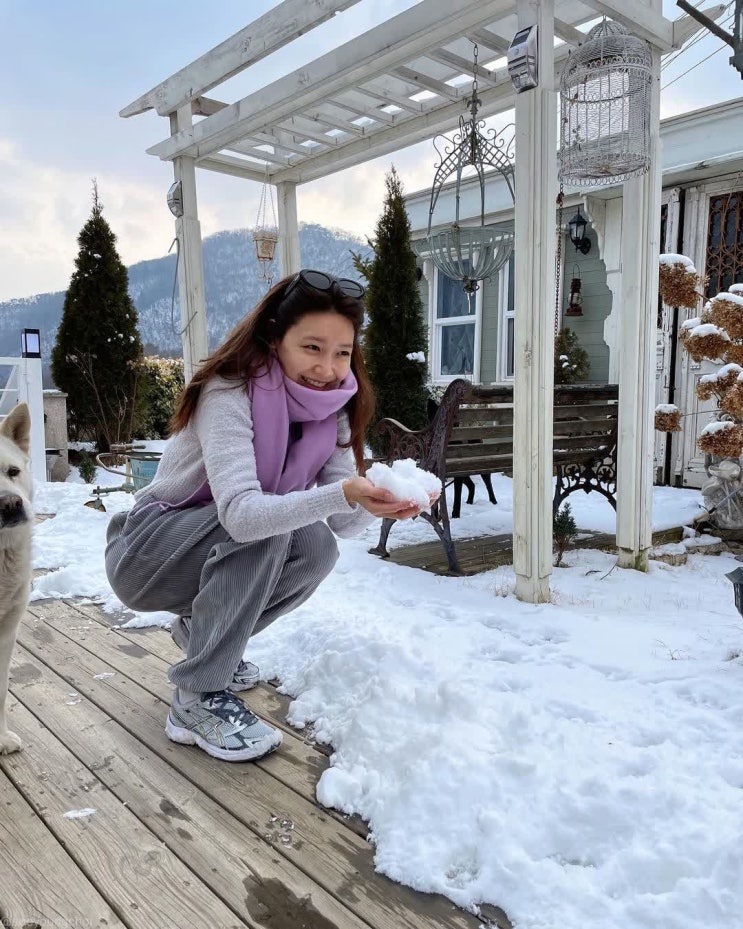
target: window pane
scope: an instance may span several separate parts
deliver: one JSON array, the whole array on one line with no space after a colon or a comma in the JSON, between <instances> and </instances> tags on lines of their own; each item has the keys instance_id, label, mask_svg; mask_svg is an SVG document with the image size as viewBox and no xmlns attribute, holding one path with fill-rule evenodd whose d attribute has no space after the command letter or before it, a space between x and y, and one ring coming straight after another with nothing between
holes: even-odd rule
<instances>
[{"instance_id":1,"label":"window pane","mask_svg":"<svg viewBox=\"0 0 743 929\"><path fill-rule=\"evenodd\" d=\"M441 339L441 375L472 376L474 371L474 349L475 327L474 323L446 326L440 327Z\"/></svg>"},{"instance_id":2,"label":"window pane","mask_svg":"<svg viewBox=\"0 0 743 929\"><path fill-rule=\"evenodd\" d=\"M438 282L437 319L461 316L474 316L476 311L476 302L474 293L471 297L464 291L462 281L450 278L439 271Z\"/></svg>"},{"instance_id":3,"label":"window pane","mask_svg":"<svg viewBox=\"0 0 743 929\"><path fill-rule=\"evenodd\" d=\"M514 377L514 336L515 328L514 319L512 316L507 319L507 331L506 336L507 340L506 353L506 377Z\"/></svg>"}]
</instances>

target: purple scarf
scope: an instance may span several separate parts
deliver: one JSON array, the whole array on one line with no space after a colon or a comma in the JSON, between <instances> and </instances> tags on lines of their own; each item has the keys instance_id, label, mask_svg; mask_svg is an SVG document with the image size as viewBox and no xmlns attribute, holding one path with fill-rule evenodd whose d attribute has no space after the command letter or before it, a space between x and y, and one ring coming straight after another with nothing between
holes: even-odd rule
<instances>
[{"instance_id":1,"label":"purple scarf","mask_svg":"<svg viewBox=\"0 0 743 929\"><path fill-rule=\"evenodd\" d=\"M250 386L254 435L253 440L258 479L264 492L282 495L297 490L307 489L315 483L319 473L337 447L337 413L357 391L357 381L350 371L338 388L320 391L305 387L286 377L279 363L272 363L267 372L252 378ZM301 424L301 436L290 442L290 426L293 422Z\"/></svg>"}]
</instances>

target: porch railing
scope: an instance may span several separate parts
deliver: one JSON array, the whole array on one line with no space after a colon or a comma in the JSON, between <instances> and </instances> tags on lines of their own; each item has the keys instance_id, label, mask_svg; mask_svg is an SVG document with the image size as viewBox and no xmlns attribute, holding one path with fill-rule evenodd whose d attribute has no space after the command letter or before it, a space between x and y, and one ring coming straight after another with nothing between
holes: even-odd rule
<instances>
[{"instance_id":1,"label":"porch railing","mask_svg":"<svg viewBox=\"0 0 743 929\"><path fill-rule=\"evenodd\" d=\"M18 402L26 402L29 408L31 421L30 454L32 475L36 482L44 482L47 478L43 401L42 372L42 363L40 358L11 357L0 357L0 367L10 367L11 371L4 386L0 388L0 420L4 419Z\"/></svg>"}]
</instances>

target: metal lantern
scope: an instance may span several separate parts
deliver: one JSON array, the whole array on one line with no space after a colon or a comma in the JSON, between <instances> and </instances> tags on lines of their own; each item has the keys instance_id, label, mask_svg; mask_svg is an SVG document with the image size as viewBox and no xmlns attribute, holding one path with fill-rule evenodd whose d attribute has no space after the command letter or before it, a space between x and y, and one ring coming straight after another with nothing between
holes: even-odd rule
<instances>
[{"instance_id":1,"label":"metal lantern","mask_svg":"<svg viewBox=\"0 0 743 929\"><path fill-rule=\"evenodd\" d=\"M279 237L279 232L273 199L272 186L268 181L268 172L262 188L256 224L253 233L253 238L256 251L256 257L262 268L262 279L271 282L273 278L273 270L272 266Z\"/></svg>"},{"instance_id":2,"label":"metal lantern","mask_svg":"<svg viewBox=\"0 0 743 929\"><path fill-rule=\"evenodd\" d=\"M650 165L650 114L652 71L651 48L647 42L631 35L623 25L604 20L589 31L586 40L567 60L560 81L561 117L560 177L563 183L579 186L614 184L647 172Z\"/></svg>"},{"instance_id":3,"label":"metal lantern","mask_svg":"<svg viewBox=\"0 0 743 929\"><path fill-rule=\"evenodd\" d=\"M580 270L576 264L573 270L573 276L571 280L569 300L565 312L565 316L570 317L583 316L582 280L580 274Z\"/></svg>"},{"instance_id":4,"label":"metal lantern","mask_svg":"<svg viewBox=\"0 0 743 929\"><path fill-rule=\"evenodd\" d=\"M485 225L485 170L492 167L505 181L513 202L514 199L513 156L514 136L497 135L493 129L485 130L484 120L478 121L478 108L481 102L477 96L477 44L474 53L472 97L467 103L471 118L460 117L458 133L451 139L441 135L433 141L440 158L432 185L425 250L429 253L436 267L449 277L462 282L466 293L472 294L478 289L480 281L493 276L509 259L513 250L514 236L512 231ZM474 169L479 182L479 224L463 226L460 222L461 187L463 172ZM452 175L456 178L454 222L435 232L434 214L442 188ZM437 141L444 147L442 152Z\"/></svg>"}]
</instances>

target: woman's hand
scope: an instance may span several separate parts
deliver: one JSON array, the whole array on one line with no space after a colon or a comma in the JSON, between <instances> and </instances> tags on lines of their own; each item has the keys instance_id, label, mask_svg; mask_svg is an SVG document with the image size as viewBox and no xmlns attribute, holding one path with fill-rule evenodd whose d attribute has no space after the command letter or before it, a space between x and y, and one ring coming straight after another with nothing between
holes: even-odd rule
<instances>
[{"instance_id":1,"label":"woman's hand","mask_svg":"<svg viewBox=\"0 0 743 929\"><path fill-rule=\"evenodd\" d=\"M390 491L377 487L365 478L357 476L342 482L344 494L349 505L359 504L374 516L402 520L418 516L422 508L412 500L397 500Z\"/></svg>"}]
</instances>

